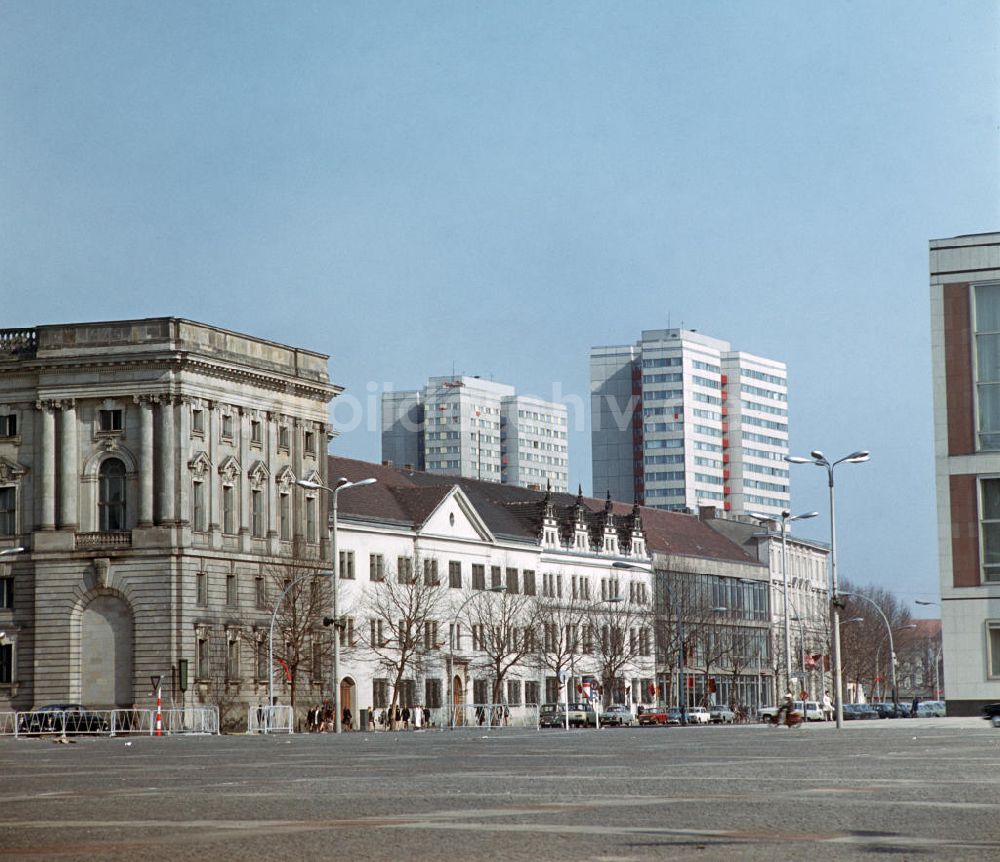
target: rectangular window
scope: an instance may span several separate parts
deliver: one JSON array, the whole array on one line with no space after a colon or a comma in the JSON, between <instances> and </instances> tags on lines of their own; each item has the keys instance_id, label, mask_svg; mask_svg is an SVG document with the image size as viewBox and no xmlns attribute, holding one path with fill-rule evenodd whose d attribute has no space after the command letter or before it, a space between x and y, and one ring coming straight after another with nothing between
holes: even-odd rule
<instances>
[{"instance_id":1,"label":"rectangular window","mask_svg":"<svg viewBox=\"0 0 1000 862\"><path fill-rule=\"evenodd\" d=\"M315 434L313 431L305 431L304 436L304 447L306 455L316 455Z\"/></svg>"},{"instance_id":2,"label":"rectangular window","mask_svg":"<svg viewBox=\"0 0 1000 862\"><path fill-rule=\"evenodd\" d=\"M375 678L373 681L373 707L383 709L389 707L389 680L386 678Z\"/></svg>"},{"instance_id":3,"label":"rectangular window","mask_svg":"<svg viewBox=\"0 0 1000 862\"><path fill-rule=\"evenodd\" d=\"M1000 450L1000 284L985 284L974 286L975 321L976 387L979 448L983 450Z\"/></svg>"},{"instance_id":4,"label":"rectangular window","mask_svg":"<svg viewBox=\"0 0 1000 862\"><path fill-rule=\"evenodd\" d=\"M7 609L13 609L14 605L14 577L4 577L0 579L0 608Z\"/></svg>"},{"instance_id":5,"label":"rectangular window","mask_svg":"<svg viewBox=\"0 0 1000 862\"><path fill-rule=\"evenodd\" d=\"M222 490L223 524L223 533L230 535L236 534L236 514L235 509L236 501L235 488L231 485L223 485Z\"/></svg>"},{"instance_id":6,"label":"rectangular window","mask_svg":"<svg viewBox=\"0 0 1000 862\"><path fill-rule=\"evenodd\" d=\"M279 496L279 536L282 541L291 541L291 524L290 495L282 492Z\"/></svg>"},{"instance_id":7,"label":"rectangular window","mask_svg":"<svg viewBox=\"0 0 1000 862\"><path fill-rule=\"evenodd\" d=\"M983 579L987 582L1000 582L1000 479L982 479L980 484L981 490L981 509L980 507Z\"/></svg>"},{"instance_id":8,"label":"rectangular window","mask_svg":"<svg viewBox=\"0 0 1000 862\"><path fill-rule=\"evenodd\" d=\"M992 678L1000 678L1000 621L988 621L987 626L988 644L987 642L988 654L989 676Z\"/></svg>"},{"instance_id":9,"label":"rectangular window","mask_svg":"<svg viewBox=\"0 0 1000 862\"><path fill-rule=\"evenodd\" d=\"M507 682L507 704L511 706L517 706L521 705L521 694L522 684L520 680L510 679Z\"/></svg>"},{"instance_id":10,"label":"rectangular window","mask_svg":"<svg viewBox=\"0 0 1000 862\"><path fill-rule=\"evenodd\" d=\"M262 424L260 420L255 419L251 419L250 424L250 432L251 444L258 446L262 445Z\"/></svg>"},{"instance_id":11,"label":"rectangular window","mask_svg":"<svg viewBox=\"0 0 1000 862\"><path fill-rule=\"evenodd\" d=\"M0 489L0 536L13 536L17 534L16 515L16 487L4 487Z\"/></svg>"},{"instance_id":12,"label":"rectangular window","mask_svg":"<svg viewBox=\"0 0 1000 862\"><path fill-rule=\"evenodd\" d=\"M310 544L314 544L318 542L317 521L317 499L314 497L307 497L305 501L306 511L306 541Z\"/></svg>"},{"instance_id":13,"label":"rectangular window","mask_svg":"<svg viewBox=\"0 0 1000 862\"><path fill-rule=\"evenodd\" d=\"M484 679L476 679L473 683L473 695L475 704L486 704L490 702L489 690L488 685L488 681Z\"/></svg>"},{"instance_id":14,"label":"rectangular window","mask_svg":"<svg viewBox=\"0 0 1000 862\"><path fill-rule=\"evenodd\" d=\"M221 418L221 435L223 439L232 441L234 435L233 431L234 425L232 414L223 414Z\"/></svg>"},{"instance_id":15,"label":"rectangular window","mask_svg":"<svg viewBox=\"0 0 1000 862\"><path fill-rule=\"evenodd\" d=\"M235 574L228 574L226 577L226 602L227 606L234 607L237 605L237 580Z\"/></svg>"},{"instance_id":16,"label":"rectangular window","mask_svg":"<svg viewBox=\"0 0 1000 862\"><path fill-rule=\"evenodd\" d=\"M438 623L435 621L427 621L424 626L424 646L425 650L429 651L438 649L441 645L438 639Z\"/></svg>"},{"instance_id":17,"label":"rectangular window","mask_svg":"<svg viewBox=\"0 0 1000 862\"><path fill-rule=\"evenodd\" d=\"M199 633L197 637L196 649L197 665L196 671L198 679L205 680L209 679L211 674L210 657L210 644L207 633Z\"/></svg>"},{"instance_id":18,"label":"rectangular window","mask_svg":"<svg viewBox=\"0 0 1000 862\"><path fill-rule=\"evenodd\" d=\"M255 603L257 609L266 609L266 586L264 578L260 576L255 578Z\"/></svg>"},{"instance_id":19,"label":"rectangular window","mask_svg":"<svg viewBox=\"0 0 1000 862\"><path fill-rule=\"evenodd\" d=\"M475 590L486 590L485 573L485 566L481 564L472 564L472 588Z\"/></svg>"},{"instance_id":20,"label":"rectangular window","mask_svg":"<svg viewBox=\"0 0 1000 862\"><path fill-rule=\"evenodd\" d=\"M425 691L424 706L430 709L439 709L442 705L442 680L434 678L425 678Z\"/></svg>"},{"instance_id":21,"label":"rectangular window","mask_svg":"<svg viewBox=\"0 0 1000 862\"><path fill-rule=\"evenodd\" d=\"M449 588L462 589L462 578L461 561L449 561Z\"/></svg>"},{"instance_id":22,"label":"rectangular window","mask_svg":"<svg viewBox=\"0 0 1000 862\"><path fill-rule=\"evenodd\" d=\"M502 570L500 566L491 566L491 582L490 584L491 588L499 588L502 584Z\"/></svg>"},{"instance_id":23,"label":"rectangular window","mask_svg":"<svg viewBox=\"0 0 1000 862\"><path fill-rule=\"evenodd\" d=\"M258 488L251 490L251 524L252 536L256 538L263 538L265 534L264 501L264 492Z\"/></svg>"},{"instance_id":24,"label":"rectangular window","mask_svg":"<svg viewBox=\"0 0 1000 862\"><path fill-rule=\"evenodd\" d=\"M397 559L397 579L400 584L408 585L413 583L413 560L409 557L400 555Z\"/></svg>"},{"instance_id":25,"label":"rectangular window","mask_svg":"<svg viewBox=\"0 0 1000 862\"><path fill-rule=\"evenodd\" d=\"M539 705L539 699L540 687L538 681L525 681L524 688L525 703L529 705Z\"/></svg>"},{"instance_id":26,"label":"rectangular window","mask_svg":"<svg viewBox=\"0 0 1000 862\"><path fill-rule=\"evenodd\" d=\"M515 594L519 593L519 583L518 570L515 568L506 568L506 591L511 594Z\"/></svg>"},{"instance_id":27,"label":"rectangular window","mask_svg":"<svg viewBox=\"0 0 1000 862\"><path fill-rule=\"evenodd\" d=\"M208 603L207 578L207 574L203 572L196 573L196 601L198 606L206 607Z\"/></svg>"},{"instance_id":28,"label":"rectangular window","mask_svg":"<svg viewBox=\"0 0 1000 862\"><path fill-rule=\"evenodd\" d=\"M11 684L13 681L13 645L8 643L6 644L0 644L0 684Z\"/></svg>"},{"instance_id":29,"label":"rectangular window","mask_svg":"<svg viewBox=\"0 0 1000 862\"><path fill-rule=\"evenodd\" d=\"M205 486L204 481L194 481L192 485L192 530L203 533L206 529Z\"/></svg>"},{"instance_id":30,"label":"rectangular window","mask_svg":"<svg viewBox=\"0 0 1000 862\"><path fill-rule=\"evenodd\" d=\"M340 579L355 580L355 551L339 551L339 575Z\"/></svg>"},{"instance_id":31,"label":"rectangular window","mask_svg":"<svg viewBox=\"0 0 1000 862\"><path fill-rule=\"evenodd\" d=\"M558 703L560 699L560 691L561 687L558 677L546 677L545 683L546 689L546 703Z\"/></svg>"},{"instance_id":32,"label":"rectangular window","mask_svg":"<svg viewBox=\"0 0 1000 862\"><path fill-rule=\"evenodd\" d=\"M199 408L192 408L192 434L195 435L203 436L205 431L204 411Z\"/></svg>"},{"instance_id":33,"label":"rectangular window","mask_svg":"<svg viewBox=\"0 0 1000 862\"><path fill-rule=\"evenodd\" d=\"M355 622L354 618L349 618L344 619L344 625L338 628L340 647L354 646L356 643Z\"/></svg>"},{"instance_id":34,"label":"rectangular window","mask_svg":"<svg viewBox=\"0 0 1000 862\"><path fill-rule=\"evenodd\" d=\"M385 566L384 559L384 555L380 554L370 554L370 580L376 582L380 582L384 580L384 572Z\"/></svg>"},{"instance_id":35,"label":"rectangular window","mask_svg":"<svg viewBox=\"0 0 1000 862\"><path fill-rule=\"evenodd\" d=\"M535 572L532 570L523 570L523 591L525 595L532 596L536 596L536 585Z\"/></svg>"},{"instance_id":36,"label":"rectangular window","mask_svg":"<svg viewBox=\"0 0 1000 862\"><path fill-rule=\"evenodd\" d=\"M17 418L16 414L7 414L5 415L0 415L0 437L15 437L17 434Z\"/></svg>"},{"instance_id":37,"label":"rectangular window","mask_svg":"<svg viewBox=\"0 0 1000 862\"><path fill-rule=\"evenodd\" d=\"M426 559L423 561L424 577L424 582L425 586L436 586L440 584L438 569L438 561L435 559Z\"/></svg>"},{"instance_id":38,"label":"rectangular window","mask_svg":"<svg viewBox=\"0 0 1000 862\"><path fill-rule=\"evenodd\" d=\"M103 409L99 411L99 431L106 433L121 432L123 427L123 412L119 409Z\"/></svg>"},{"instance_id":39,"label":"rectangular window","mask_svg":"<svg viewBox=\"0 0 1000 862\"><path fill-rule=\"evenodd\" d=\"M384 636L384 629L383 620L377 619L370 619L370 638L369 645L372 647L380 648L385 646L387 642Z\"/></svg>"},{"instance_id":40,"label":"rectangular window","mask_svg":"<svg viewBox=\"0 0 1000 862\"><path fill-rule=\"evenodd\" d=\"M227 657L226 676L227 680L238 680L240 676L240 642L237 635L228 640L227 645Z\"/></svg>"},{"instance_id":41,"label":"rectangular window","mask_svg":"<svg viewBox=\"0 0 1000 862\"><path fill-rule=\"evenodd\" d=\"M278 449L288 452L289 448L290 431L287 425L280 425L278 429Z\"/></svg>"},{"instance_id":42,"label":"rectangular window","mask_svg":"<svg viewBox=\"0 0 1000 862\"><path fill-rule=\"evenodd\" d=\"M399 695L399 705L402 707L411 707L415 705L416 687L416 683L414 679L400 680Z\"/></svg>"}]
</instances>

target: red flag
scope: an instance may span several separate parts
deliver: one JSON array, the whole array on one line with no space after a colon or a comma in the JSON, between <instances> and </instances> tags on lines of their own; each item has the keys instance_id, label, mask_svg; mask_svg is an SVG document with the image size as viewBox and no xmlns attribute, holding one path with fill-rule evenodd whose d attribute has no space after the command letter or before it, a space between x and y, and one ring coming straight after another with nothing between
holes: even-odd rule
<instances>
[{"instance_id":1,"label":"red flag","mask_svg":"<svg viewBox=\"0 0 1000 862\"><path fill-rule=\"evenodd\" d=\"M283 659L279 657L275 658L281 665L284 669L287 682L291 682L292 677L288 663Z\"/></svg>"}]
</instances>

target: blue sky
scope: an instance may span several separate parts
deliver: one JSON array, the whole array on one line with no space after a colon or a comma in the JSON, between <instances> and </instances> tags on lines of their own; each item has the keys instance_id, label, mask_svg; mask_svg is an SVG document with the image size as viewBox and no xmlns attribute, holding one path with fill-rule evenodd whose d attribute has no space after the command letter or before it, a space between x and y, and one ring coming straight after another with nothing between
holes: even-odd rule
<instances>
[{"instance_id":1,"label":"blue sky","mask_svg":"<svg viewBox=\"0 0 1000 862\"><path fill-rule=\"evenodd\" d=\"M333 451L378 461L377 395L383 387L410 388L453 369L511 383L524 393L589 396L589 346L632 342L643 327L688 326L788 364L793 452L820 448L832 457L868 447L872 462L837 469L840 576L893 588L906 600L938 597L929 344L927 239L1000 229L999 7L993 2L672 2L82 3L2 1L0 11L0 272L5 326L166 315L182 316L329 353L332 378L348 390L333 418L346 428ZM823 512L801 532L828 538L825 472L806 466L793 473L794 509ZM590 490L589 432L584 414L570 440L571 480Z\"/></svg>"}]
</instances>

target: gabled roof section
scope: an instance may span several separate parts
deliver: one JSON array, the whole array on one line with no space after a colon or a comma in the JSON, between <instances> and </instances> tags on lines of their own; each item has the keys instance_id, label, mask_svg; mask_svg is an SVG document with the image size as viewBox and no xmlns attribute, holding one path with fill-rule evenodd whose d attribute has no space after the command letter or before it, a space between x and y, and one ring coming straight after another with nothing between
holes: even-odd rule
<instances>
[{"instance_id":1,"label":"gabled roof section","mask_svg":"<svg viewBox=\"0 0 1000 862\"><path fill-rule=\"evenodd\" d=\"M493 542L495 538L474 506L459 486L453 485L423 521L419 530L420 534L435 535L450 538ZM423 493L432 489L412 489L418 493Z\"/></svg>"},{"instance_id":2,"label":"gabled roof section","mask_svg":"<svg viewBox=\"0 0 1000 862\"><path fill-rule=\"evenodd\" d=\"M442 502L454 486L458 488L493 537L538 542L544 510L545 492L454 476L434 474L332 456L329 461L331 482L342 476L353 481L375 477L376 484L348 491L339 497L339 511L346 515L378 521L403 522L418 528ZM742 563L758 563L756 557L694 515L639 507L648 550L652 552ZM571 515L578 499L576 495L554 492L550 498L557 518L561 524ZM581 497L586 522L597 526L605 516L607 500ZM621 522L634 515L634 503L611 501L611 510L617 521Z\"/></svg>"}]
</instances>

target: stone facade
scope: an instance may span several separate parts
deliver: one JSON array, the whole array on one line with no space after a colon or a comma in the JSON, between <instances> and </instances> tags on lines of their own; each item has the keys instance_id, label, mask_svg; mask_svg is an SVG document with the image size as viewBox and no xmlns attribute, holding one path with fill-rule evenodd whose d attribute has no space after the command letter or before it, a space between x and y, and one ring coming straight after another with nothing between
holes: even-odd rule
<instances>
[{"instance_id":1,"label":"stone facade","mask_svg":"<svg viewBox=\"0 0 1000 862\"><path fill-rule=\"evenodd\" d=\"M93 707L151 703L151 676L163 676L164 698L177 704L213 700L225 645L247 622L240 608L253 607L260 596L256 583L265 567L292 565L296 556L326 558L327 499L294 484L301 478L327 482L328 404L341 390L328 379L327 356L177 318L43 326L0 333L0 549L22 546L25 551L0 559L6 607L0 607L0 631L5 632L4 676L0 677L0 709L25 709L53 702L85 702ZM266 681L253 678L251 660L245 668L222 682L229 696L253 703L266 693ZM198 642L210 641L213 663L198 664ZM181 690L183 664L189 667L187 691Z\"/></svg>"}]
</instances>

